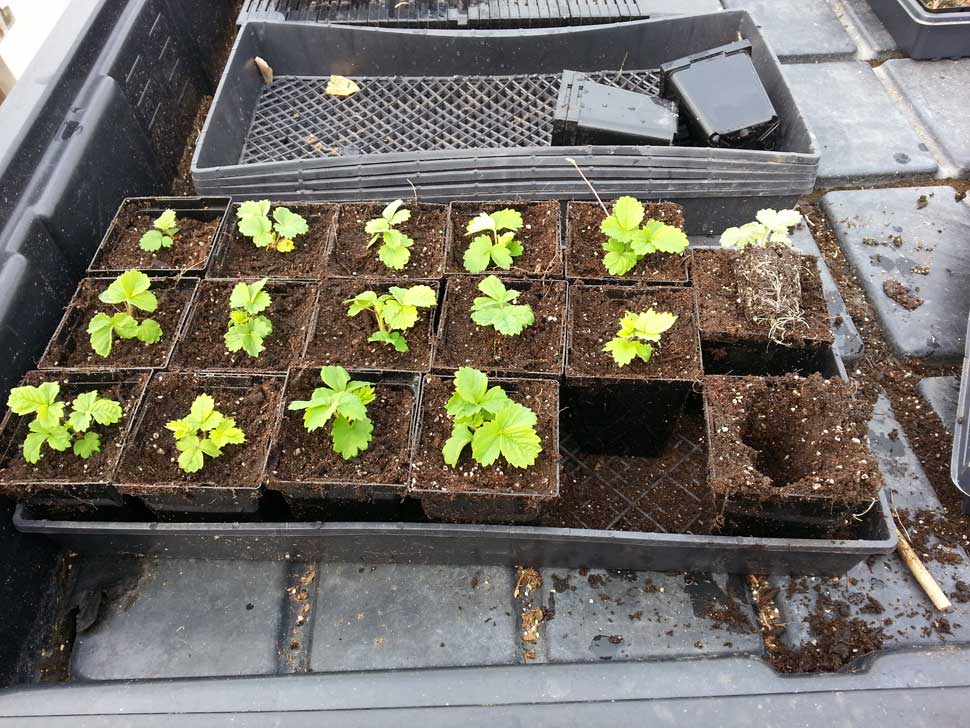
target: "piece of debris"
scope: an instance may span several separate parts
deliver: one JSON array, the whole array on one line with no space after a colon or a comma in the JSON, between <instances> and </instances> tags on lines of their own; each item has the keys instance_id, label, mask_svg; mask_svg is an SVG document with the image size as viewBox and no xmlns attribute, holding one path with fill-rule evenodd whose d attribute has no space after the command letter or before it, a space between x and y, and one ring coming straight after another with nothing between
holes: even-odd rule
<instances>
[{"instance_id":1,"label":"piece of debris","mask_svg":"<svg viewBox=\"0 0 970 728\"><path fill-rule=\"evenodd\" d=\"M349 78L334 74L330 78L324 92L329 95L345 97L353 95L361 90L358 84Z\"/></svg>"},{"instance_id":2,"label":"piece of debris","mask_svg":"<svg viewBox=\"0 0 970 728\"><path fill-rule=\"evenodd\" d=\"M928 199L926 195L920 195L917 200L917 204L916 205L917 209L922 209L928 206Z\"/></svg>"},{"instance_id":3,"label":"piece of debris","mask_svg":"<svg viewBox=\"0 0 970 728\"><path fill-rule=\"evenodd\" d=\"M531 567L517 567L517 579L514 590L513 595L517 599L520 595L527 596L533 591L537 589L541 586L542 582L541 578L537 570Z\"/></svg>"},{"instance_id":4,"label":"piece of debris","mask_svg":"<svg viewBox=\"0 0 970 728\"><path fill-rule=\"evenodd\" d=\"M883 293L904 308L911 311L917 309L924 303L923 299L914 294L909 288L899 281L894 279L889 279L883 283Z\"/></svg>"},{"instance_id":5,"label":"piece of debris","mask_svg":"<svg viewBox=\"0 0 970 728\"><path fill-rule=\"evenodd\" d=\"M258 56L254 57L254 62L260 72L264 82L268 85L273 84L274 76L273 69L265 60Z\"/></svg>"},{"instance_id":6,"label":"piece of debris","mask_svg":"<svg viewBox=\"0 0 970 728\"><path fill-rule=\"evenodd\" d=\"M535 608L522 611L522 631L521 638L523 642L530 643L534 643L538 641L539 635L539 629L545 618L545 611L541 608Z\"/></svg>"},{"instance_id":7,"label":"piece of debris","mask_svg":"<svg viewBox=\"0 0 970 728\"><path fill-rule=\"evenodd\" d=\"M913 274L924 275L928 275L930 271L930 267L925 265L917 265L912 267L911 271Z\"/></svg>"}]
</instances>

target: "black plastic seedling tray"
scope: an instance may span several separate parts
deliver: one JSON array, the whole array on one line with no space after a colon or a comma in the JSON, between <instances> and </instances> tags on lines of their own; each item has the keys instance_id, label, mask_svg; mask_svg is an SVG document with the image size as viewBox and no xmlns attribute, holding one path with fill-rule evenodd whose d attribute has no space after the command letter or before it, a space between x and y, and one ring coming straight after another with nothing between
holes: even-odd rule
<instances>
[{"instance_id":1,"label":"black plastic seedling tray","mask_svg":"<svg viewBox=\"0 0 970 728\"><path fill-rule=\"evenodd\" d=\"M931 59L958 58L970 56L970 8L945 8L934 10L928 8L919 0L868 0L869 5L886 27L904 53L914 59Z\"/></svg>"},{"instance_id":2,"label":"black plastic seedling tray","mask_svg":"<svg viewBox=\"0 0 970 728\"><path fill-rule=\"evenodd\" d=\"M873 554L891 554L898 539L885 493L866 518L860 538L853 540L769 538L626 532L521 526L471 525L426 523L181 523L53 521L35 517L25 506L18 506L13 522L21 532L42 534L79 553L128 554L181 558L471 565L495 564L563 567L731 573L840 575Z\"/></svg>"},{"instance_id":3,"label":"black plastic seedling tray","mask_svg":"<svg viewBox=\"0 0 970 728\"><path fill-rule=\"evenodd\" d=\"M953 443L951 459L951 478L953 482L963 495L963 509L964 513L970 514L970 339L968 337L966 347L961 377L956 420L952 425L953 429ZM970 336L970 321L968 321L968 336Z\"/></svg>"},{"instance_id":4,"label":"black plastic seedling tray","mask_svg":"<svg viewBox=\"0 0 970 728\"><path fill-rule=\"evenodd\" d=\"M191 172L199 193L249 195L259 191L275 199L304 195L333 200L394 199L415 184L427 200L494 197L502 189L526 197L590 198L589 191L565 157L573 158L583 169L595 169L608 194L665 195L686 206L694 234L750 219L744 210L734 214L732 205L718 205L719 219L705 209L718 200L763 197L761 206L786 207L813 188L818 161L815 142L795 103L776 59L747 12L730 11L705 15L540 31L432 31L285 23L248 23L239 34L197 148ZM657 68L666 61L735 42L739 35L751 41L753 65L783 123L773 151L710 149L702 146L551 147L552 118L564 63L601 83L657 95ZM350 74L363 89L347 99L337 99L322 92L330 73ZM274 82L267 87L251 59L262 56L274 69Z\"/></svg>"}]
</instances>

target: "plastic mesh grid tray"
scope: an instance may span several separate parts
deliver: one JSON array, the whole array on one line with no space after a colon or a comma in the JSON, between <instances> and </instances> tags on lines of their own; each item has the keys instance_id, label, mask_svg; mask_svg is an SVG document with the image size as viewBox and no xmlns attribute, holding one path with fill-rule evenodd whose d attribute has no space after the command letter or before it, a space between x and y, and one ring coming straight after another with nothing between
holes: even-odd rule
<instances>
[{"instance_id":1,"label":"plastic mesh grid tray","mask_svg":"<svg viewBox=\"0 0 970 728\"><path fill-rule=\"evenodd\" d=\"M708 534L714 514L706 482L706 452L701 419L695 416L685 416L681 427L674 432L664 454L656 459L609 455L595 455L581 451L575 443L567 440L560 442L562 491L560 502L543 516L541 525L619 531L639 531L657 533ZM594 499L599 506L591 511L588 506Z\"/></svg>"},{"instance_id":2,"label":"plastic mesh grid tray","mask_svg":"<svg viewBox=\"0 0 970 728\"><path fill-rule=\"evenodd\" d=\"M537 147L550 146L554 111L561 79L561 74L459 77L355 77L362 90L349 97L330 96L323 92L330 77L281 76L265 87L258 103L238 162L242 164L383 153L486 148ZM594 81L658 97L660 78L654 70L598 71L588 74Z\"/></svg>"}]
</instances>

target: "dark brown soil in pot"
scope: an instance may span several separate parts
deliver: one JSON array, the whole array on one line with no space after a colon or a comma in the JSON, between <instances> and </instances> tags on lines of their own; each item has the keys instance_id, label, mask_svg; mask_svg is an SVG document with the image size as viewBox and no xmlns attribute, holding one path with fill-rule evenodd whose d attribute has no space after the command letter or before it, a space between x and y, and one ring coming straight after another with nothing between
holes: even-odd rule
<instances>
[{"instance_id":1,"label":"dark brown soil in pot","mask_svg":"<svg viewBox=\"0 0 970 728\"><path fill-rule=\"evenodd\" d=\"M313 204L301 203L273 202L269 213L271 218L276 207L282 206L304 217L309 227L308 232L295 238L295 251L283 253L267 248L256 248L251 239L240 234L238 230L237 205L230 207L223 240L218 242L210 272L210 277L264 277L306 279L318 279L324 274L326 253L331 237L334 233L337 205L324 203Z\"/></svg>"},{"instance_id":2,"label":"dark brown soil in pot","mask_svg":"<svg viewBox=\"0 0 970 728\"><path fill-rule=\"evenodd\" d=\"M125 448L118 472L119 489L137 494L154 486L222 488L238 487L256 489L260 484L272 435L275 428L284 381L282 377L254 376L201 375L173 372L156 373L147 389L132 433ZM224 416L233 418L246 435L245 444L227 445L219 458L206 457L203 469L194 473L186 473L179 468L174 436L165 426L168 422L186 417L196 396L208 393L215 401L215 407ZM148 486L143 489L129 487L133 485Z\"/></svg>"},{"instance_id":3,"label":"dark brown soil in pot","mask_svg":"<svg viewBox=\"0 0 970 728\"><path fill-rule=\"evenodd\" d=\"M377 258L381 240L368 247L372 235L365 233L365 225L369 220L380 217L385 204L350 204L340 205L335 242L328 256L327 271L334 276L357 276L385 278L438 278L443 274L447 225L447 205L416 204L412 199L405 202L402 208L411 211L411 219L396 228L413 239L414 243L410 249L411 256L403 270L399 271L387 267Z\"/></svg>"},{"instance_id":4,"label":"dark brown soil in pot","mask_svg":"<svg viewBox=\"0 0 970 728\"><path fill-rule=\"evenodd\" d=\"M65 420L70 412L70 403L80 394L96 390L99 396L117 401L123 409L123 419L110 427L94 424L91 429L99 434L102 448L86 460L75 455L71 450L58 452L44 445L39 463L31 464L24 460L21 448L33 415L19 416L10 413L0 439L0 491L14 499L26 497L38 489L31 482L41 485L63 483L80 484L109 482L112 478L121 454L121 449L138 402L149 376L148 372L118 372L86 373L49 371L28 373L21 385L37 386L45 382L56 382L60 384L59 401L65 403ZM82 487L79 492L71 491L75 497L84 498L84 491Z\"/></svg>"},{"instance_id":5,"label":"dark brown soil in pot","mask_svg":"<svg viewBox=\"0 0 970 728\"><path fill-rule=\"evenodd\" d=\"M357 491L357 499L366 500L371 496L370 485L398 485L402 497L409 470L412 426L415 414L416 394L404 381L381 380L379 376L350 372L354 380L374 381L375 400L366 406L374 428L369 448L355 458L347 460L333 450L330 425L308 433L303 424L303 411L286 411L285 406L294 400L309 400L315 388L323 386L318 368L292 371L285 393L283 416L270 459L268 473L271 486L287 495L293 483L317 486L321 498L328 498L328 483L340 490L340 497L347 497L347 491Z\"/></svg>"},{"instance_id":6,"label":"dark brown soil in pot","mask_svg":"<svg viewBox=\"0 0 970 728\"><path fill-rule=\"evenodd\" d=\"M540 505L558 494L559 443L558 437L559 402L558 383L553 381L490 379L489 386L501 385L511 399L532 409L537 417L536 431L540 438L542 450L533 466L524 469L511 467L501 457L491 466L483 467L472 459L469 445L462 454L457 466L453 469L445 463L441 451L452 430L453 421L444 408L454 389L453 381L449 378L427 375L423 392L421 421L411 476L411 492L424 501L427 496L438 494L442 512L447 512L446 500L454 496L471 496L450 513L457 520L463 520L461 512L468 501L479 502L486 511L491 505L488 493L508 501L508 496L522 496L523 508L533 511L537 517ZM493 506L501 513L508 505L496 501ZM484 514L471 512L470 519Z\"/></svg>"},{"instance_id":7,"label":"dark brown soil in pot","mask_svg":"<svg viewBox=\"0 0 970 728\"><path fill-rule=\"evenodd\" d=\"M698 380L702 374L692 290L687 288L636 288L624 286L602 286L577 284L571 287L567 328L567 376L630 378L642 377L685 380ZM673 327L663 334L660 343L653 345L653 354L648 362L637 359L622 368L618 366L610 353L603 351L604 346L617 335L621 319L626 312L644 312L651 308L656 311L674 313L678 318Z\"/></svg>"},{"instance_id":8,"label":"dark brown soil in pot","mask_svg":"<svg viewBox=\"0 0 970 728\"><path fill-rule=\"evenodd\" d=\"M102 357L92 349L87 328L90 321L98 313L112 314L123 311L123 307L101 302L98 297L113 281L109 278L89 278L81 281L60 325L38 366L42 368L62 367L79 368L164 368L167 364L197 284L197 279L154 278L151 282L151 291L159 299L155 312L135 311L134 316L139 321L149 318L155 320L162 329L162 340L153 344L146 344L134 339L121 339L115 335L109 357Z\"/></svg>"},{"instance_id":9,"label":"dark brown soil in pot","mask_svg":"<svg viewBox=\"0 0 970 728\"><path fill-rule=\"evenodd\" d=\"M239 281L206 280L202 282L172 359L172 368L203 371L284 372L298 361L302 355L316 301L317 285L308 283L270 281L265 287L272 300L270 306L259 314L270 318L274 331L264 339L264 349L258 357L252 357L244 351L230 352L226 349L224 337L229 321L229 301L232 290Z\"/></svg>"},{"instance_id":10,"label":"dark brown soil in pot","mask_svg":"<svg viewBox=\"0 0 970 728\"><path fill-rule=\"evenodd\" d=\"M368 342L368 338L379 329L371 312L362 312L353 318L347 315L347 306L343 302L367 290L372 290L381 295L392 286L408 287L419 284L429 285L437 290L437 281L415 281L399 282L349 279L328 279L321 284L317 314L303 363L308 366L339 365L349 369L381 369L395 371L428 371L431 365L433 323L436 313L434 309L419 309L419 321L410 329L402 333L407 341L409 350L402 353L385 344Z\"/></svg>"},{"instance_id":11,"label":"dark brown soil in pot","mask_svg":"<svg viewBox=\"0 0 970 728\"><path fill-rule=\"evenodd\" d=\"M491 265L483 274L544 277L562 277L564 270L560 229L560 203L554 200L541 202L507 201L482 203L466 202L455 202L451 204L449 225L450 235L450 249L445 272L454 274L467 273L463 263L463 256L474 237L465 234L467 223L483 211L489 213L508 208L517 209L522 215L524 227L517 232L516 237L523 245L523 254L513 260L512 268L506 272Z\"/></svg>"},{"instance_id":12,"label":"dark brown soil in pot","mask_svg":"<svg viewBox=\"0 0 970 728\"><path fill-rule=\"evenodd\" d=\"M455 276L447 279L440 330L440 337L435 349L434 369L453 371L462 366L471 366L487 372L561 374L563 368L566 303L566 283L561 281L546 281L504 280L507 289L521 291L515 305L529 304L532 308L536 322L517 335L502 335L491 326L480 327L471 320L471 309L475 298L483 295L477 287L483 276Z\"/></svg>"},{"instance_id":13,"label":"dark brown soil in pot","mask_svg":"<svg viewBox=\"0 0 970 728\"><path fill-rule=\"evenodd\" d=\"M805 519L838 520L848 512L864 511L878 495L884 481L874 458L869 451L867 437L873 401L856 390L853 384L839 379L826 379L817 374L807 378L790 375L783 377L706 377L705 395L710 437L709 482L712 493L725 510L756 514L762 510L767 518L776 510L783 521L801 514Z\"/></svg>"},{"instance_id":14,"label":"dark brown soil in pot","mask_svg":"<svg viewBox=\"0 0 970 728\"><path fill-rule=\"evenodd\" d=\"M138 244L143 235L154 228L153 223L160 213L153 210L164 210L161 206L152 204L153 213L142 212L146 203L139 201L126 204L115 219L109 231L99 254L92 264L92 269L124 271L130 269L138 269L147 272L154 270L202 270L206 267L217 230L223 215L223 210L177 210L176 225L179 229L172 246L155 251L144 251Z\"/></svg>"},{"instance_id":15,"label":"dark brown soil in pot","mask_svg":"<svg viewBox=\"0 0 970 728\"><path fill-rule=\"evenodd\" d=\"M567 206L566 251L566 265L567 277L600 280L632 281L656 283L686 283L689 279L689 252L678 254L657 253L647 256L632 270L621 276L611 275L602 263L605 252L601 247L608 239L600 230L600 226L605 217L602 208L596 202L570 202ZM644 203L645 213L644 222L653 219L683 229L684 225L683 209L674 202ZM611 203L605 202L607 209L611 209Z\"/></svg>"}]
</instances>

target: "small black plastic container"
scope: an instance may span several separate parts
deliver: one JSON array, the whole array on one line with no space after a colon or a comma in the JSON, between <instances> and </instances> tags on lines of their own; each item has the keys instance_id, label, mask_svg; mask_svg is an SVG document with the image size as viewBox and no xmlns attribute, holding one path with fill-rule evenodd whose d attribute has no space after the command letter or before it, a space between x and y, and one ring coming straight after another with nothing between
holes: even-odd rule
<instances>
[{"instance_id":1,"label":"small black plastic container","mask_svg":"<svg viewBox=\"0 0 970 728\"><path fill-rule=\"evenodd\" d=\"M636 144L672 145L678 127L677 103L595 82L583 73L565 70L563 74L553 120L552 146Z\"/></svg>"},{"instance_id":2,"label":"small black plastic container","mask_svg":"<svg viewBox=\"0 0 970 728\"><path fill-rule=\"evenodd\" d=\"M676 98L687 116L688 124L697 142L710 146L744 149L772 149L773 136L780 126L779 117L751 60L752 44L747 40L742 40L663 64L661 68L664 96Z\"/></svg>"},{"instance_id":3,"label":"small black plastic container","mask_svg":"<svg viewBox=\"0 0 970 728\"><path fill-rule=\"evenodd\" d=\"M926 7L921 0L868 0L869 5L906 55L917 60L970 57L970 8L942 8L934 10Z\"/></svg>"}]
</instances>

